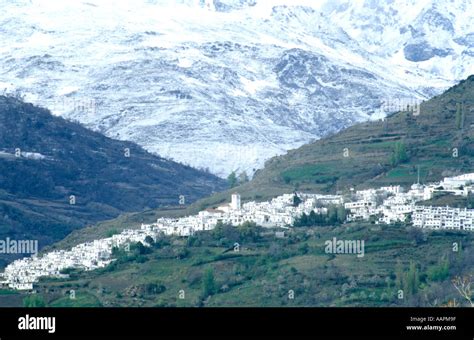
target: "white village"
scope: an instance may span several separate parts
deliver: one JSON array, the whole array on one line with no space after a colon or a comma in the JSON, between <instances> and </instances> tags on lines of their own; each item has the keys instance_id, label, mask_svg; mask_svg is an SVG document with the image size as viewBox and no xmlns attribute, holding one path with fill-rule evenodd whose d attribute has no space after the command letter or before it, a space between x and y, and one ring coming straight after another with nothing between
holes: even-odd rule
<instances>
[{"instance_id":1,"label":"white village","mask_svg":"<svg viewBox=\"0 0 474 340\"><path fill-rule=\"evenodd\" d=\"M76 268L88 271L107 266L114 261L112 254L114 247L123 247L130 244L140 242L145 246L150 245L146 242L147 236L156 240L162 235L190 236L196 232L212 230L219 222L236 226L248 221L263 227L290 229L298 218L313 211L318 214L327 214L329 206L343 206L348 211L346 222L373 220L377 224L389 224L410 221L414 227L430 229L441 229L474 231L474 209L425 206L415 204L433 198L436 193L445 193L466 197L474 192L474 172L460 176L444 178L441 182L426 184L414 183L407 192L400 186L389 186L376 189L357 190L351 189L349 193L342 195L327 195L301 192L284 194L265 202L257 202L253 201L242 203L239 193L232 194L230 204L224 204L212 209L203 210L196 215L179 218L160 218L153 224L142 224L139 229L127 229L110 237L80 244L69 250L55 250L42 255L35 255L17 260L9 264L0 275L0 285L16 290L32 290L40 277L68 277L63 271L69 268ZM298 204L295 204L295 197L299 197Z\"/></svg>"}]
</instances>

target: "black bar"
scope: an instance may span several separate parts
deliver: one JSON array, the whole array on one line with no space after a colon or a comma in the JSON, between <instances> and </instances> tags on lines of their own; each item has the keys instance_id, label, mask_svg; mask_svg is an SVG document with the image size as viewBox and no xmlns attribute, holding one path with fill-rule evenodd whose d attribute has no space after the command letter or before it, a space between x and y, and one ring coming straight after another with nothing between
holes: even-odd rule
<instances>
[{"instance_id":1,"label":"black bar","mask_svg":"<svg viewBox=\"0 0 474 340\"><path fill-rule=\"evenodd\" d=\"M260 337L281 337L292 339L296 337L325 338L335 338L340 337L353 339L370 337L382 339L389 338L423 338L474 339L474 308L284 308L96 308L2 308L0 312L0 340L6 340L20 337L37 338L81 338L128 337L132 339L148 337L213 337L226 338L233 337L246 338L251 336ZM46 330L18 330L19 318L28 315L32 317L55 317L55 332L51 334ZM457 330L407 330L408 325L455 326ZM425 318L423 324L418 320Z\"/></svg>"}]
</instances>

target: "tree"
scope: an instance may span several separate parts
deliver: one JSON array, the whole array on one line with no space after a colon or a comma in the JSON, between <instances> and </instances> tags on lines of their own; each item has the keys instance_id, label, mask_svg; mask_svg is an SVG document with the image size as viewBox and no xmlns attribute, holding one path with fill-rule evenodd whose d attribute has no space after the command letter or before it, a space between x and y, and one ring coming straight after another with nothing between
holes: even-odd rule
<instances>
[{"instance_id":1,"label":"tree","mask_svg":"<svg viewBox=\"0 0 474 340\"><path fill-rule=\"evenodd\" d=\"M411 226L412 224L412 216L411 214L407 214L405 217L405 220L403 221L406 227L407 226ZM420 240L424 241L424 236L423 234L423 239ZM416 242L420 241L416 239L415 242Z\"/></svg>"},{"instance_id":2,"label":"tree","mask_svg":"<svg viewBox=\"0 0 474 340\"><path fill-rule=\"evenodd\" d=\"M298 218L296 218L293 227L316 226L331 226L338 225L345 222L347 212L342 205L332 205L328 207L328 214L317 213L313 210L308 215L304 213Z\"/></svg>"},{"instance_id":3,"label":"tree","mask_svg":"<svg viewBox=\"0 0 474 340\"><path fill-rule=\"evenodd\" d=\"M452 281L453 284L455 288L462 297L468 301L471 307L474 307L474 302L473 300L474 296L474 292L471 286L474 281L472 275L461 277L459 276L455 277Z\"/></svg>"},{"instance_id":4,"label":"tree","mask_svg":"<svg viewBox=\"0 0 474 340\"><path fill-rule=\"evenodd\" d=\"M347 212L343 205L342 204L338 206L337 211L337 219L339 223L344 223L346 220L347 216Z\"/></svg>"},{"instance_id":5,"label":"tree","mask_svg":"<svg viewBox=\"0 0 474 340\"><path fill-rule=\"evenodd\" d=\"M244 240L248 240L255 241L258 237L258 231L257 233L258 228L257 224L254 222L246 221L237 227L240 233L240 238Z\"/></svg>"},{"instance_id":6,"label":"tree","mask_svg":"<svg viewBox=\"0 0 474 340\"><path fill-rule=\"evenodd\" d=\"M406 162L408 159L407 153L406 151L406 147L404 143L400 141L400 142L395 143L394 149L391 158L391 162L392 166L396 166L399 164Z\"/></svg>"},{"instance_id":7,"label":"tree","mask_svg":"<svg viewBox=\"0 0 474 340\"><path fill-rule=\"evenodd\" d=\"M317 221L317 215L314 210L312 210L309 215L308 217L308 221L311 225L315 225Z\"/></svg>"},{"instance_id":8,"label":"tree","mask_svg":"<svg viewBox=\"0 0 474 340\"><path fill-rule=\"evenodd\" d=\"M136 243L131 245L131 247L130 247L133 253L137 255L141 255L148 254L152 252L151 248L146 246L141 242L140 241Z\"/></svg>"},{"instance_id":9,"label":"tree","mask_svg":"<svg viewBox=\"0 0 474 340\"><path fill-rule=\"evenodd\" d=\"M239 184L241 184L245 183L249 181L248 175L247 175L246 171L244 171L238 176L238 180Z\"/></svg>"},{"instance_id":10,"label":"tree","mask_svg":"<svg viewBox=\"0 0 474 340\"><path fill-rule=\"evenodd\" d=\"M309 251L309 247L307 243L303 243L298 249L299 252L304 255L308 253Z\"/></svg>"},{"instance_id":11,"label":"tree","mask_svg":"<svg viewBox=\"0 0 474 340\"><path fill-rule=\"evenodd\" d=\"M183 259L188 257L190 253L190 251L186 248L180 248L175 251L177 259Z\"/></svg>"},{"instance_id":12,"label":"tree","mask_svg":"<svg viewBox=\"0 0 474 340\"><path fill-rule=\"evenodd\" d=\"M398 260L395 267L396 285L396 286L398 289L402 289L403 288L404 276L404 269L402 264L400 260Z\"/></svg>"},{"instance_id":13,"label":"tree","mask_svg":"<svg viewBox=\"0 0 474 340\"><path fill-rule=\"evenodd\" d=\"M216 290L216 285L213 270L212 268L208 268L204 277L203 282L203 297L206 298L209 296L214 294Z\"/></svg>"},{"instance_id":14,"label":"tree","mask_svg":"<svg viewBox=\"0 0 474 340\"><path fill-rule=\"evenodd\" d=\"M338 221L337 208L334 206L330 206L328 209L328 223L332 225L336 224Z\"/></svg>"},{"instance_id":15,"label":"tree","mask_svg":"<svg viewBox=\"0 0 474 340\"><path fill-rule=\"evenodd\" d=\"M474 208L474 194L470 193L468 194L467 203L467 208L471 209Z\"/></svg>"},{"instance_id":16,"label":"tree","mask_svg":"<svg viewBox=\"0 0 474 340\"><path fill-rule=\"evenodd\" d=\"M465 114L465 107L464 102L461 107L461 117L460 128L462 129L464 128Z\"/></svg>"},{"instance_id":17,"label":"tree","mask_svg":"<svg viewBox=\"0 0 474 340\"><path fill-rule=\"evenodd\" d=\"M460 103L456 103L456 113L455 120L456 128L459 129L461 128L461 120L462 118L461 107Z\"/></svg>"},{"instance_id":18,"label":"tree","mask_svg":"<svg viewBox=\"0 0 474 340\"><path fill-rule=\"evenodd\" d=\"M145 242L151 246L154 244L154 239L152 237L148 235L144 240Z\"/></svg>"},{"instance_id":19,"label":"tree","mask_svg":"<svg viewBox=\"0 0 474 340\"><path fill-rule=\"evenodd\" d=\"M300 197L295 193L293 197L293 206L295 207L299 206L299 205L302 201Z\"/></svg>"},{"instance_id":20,"label":"tree","mask_svg":"<svg viewBox=\"0 0 474 340\"><path fill-rule=\"evenodd\" d=\"M456 106L456 114L455 118L456 122L456 127L457 129L461 129L464 127L465 113L465 105L463 104L457 103Z\"/></svg>"},{"instance_id":21,"label":"tree","mask_svg":"<svg viewBox=\"0 0 474 340\"><path fill-rule=\"evenodd\" d=\"M402 142L399 143L398 152L398 158L400 163L406 162L408 159L407 153L406 151L406 147L404 143Z\"/></svg>"},{"instance_id":22,"label":"tree","mask_svg":"<svg viewBox=\"0 0 474 340\"><path fill-rule=\"evenodd\" d=\"M304 226L309 226L313 225L312 221L310 219L309 215L307 215L303 213L301 221L303 227Z\"/></svg>"},{"instance_id":23,"label":"tree","mask_svg":"<svg viewBox=\"0 0 474 340\"><path fill-rule=\"evenodd\" d=\"M237 177L235 171L233 171L228 175L227 179L229 187L230 188L235 188L233 187L237 186Z\"/></svg>"},{"instance_id":24,"label":"tree","mask_svg":"<svg viewBox=\"0 0 474 340\"><path fill-rule=\"evenodd\" d=\"M427 238L427 236L423 230L419 228L413 227L412 227L408 229L407 233L410 238L414 240L415 245L418 245L423 243L426 242ZM405 223L407 223L407 220L405 220Z\"/></svg>"},{"instance_id":25,"label":"tree","mask_svg":"<svg viewBox=\"0 0 474 340\"><path fill-rule=\"evenodd\" d=\"M406 278L404 286L404 290L408 293L412 295L414 295L417 291L419 284L419 280L418 271L414 262L412 261L411 260L408 273L406 274Z\"/></svg>"},{"instance_id":26,"label":"tree","mask_svg":"<svg viewBox=\"0 0 474 340\"><path fill-rule=\"evenodd\" d=\"M216 224L213 230L212 231L213 236L215 239L219 239L223 237L224 235L224 226L223 222L219 220Z\"/></svg>"},{"instance_id":27,"label":"tree","mask_svg":"<svg viewBox=\"0 0 474 340\"><path fill-rule=\"evenodd\" d=\"M449 261L447 256L440 260L438 264L427 268L427 276L429 280L434 281L444 281L449 275Z\"/></svg>"}]
</instances>

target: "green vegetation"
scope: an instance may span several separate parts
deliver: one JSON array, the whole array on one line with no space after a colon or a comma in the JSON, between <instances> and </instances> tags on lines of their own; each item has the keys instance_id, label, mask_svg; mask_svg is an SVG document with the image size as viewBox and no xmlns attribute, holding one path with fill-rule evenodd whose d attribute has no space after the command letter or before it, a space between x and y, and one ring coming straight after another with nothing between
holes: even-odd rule
<instances>
[{"instance_id":1,"label":"green vegetation","mask_svg":"<svg viewBox=\"0 0 474 340\"><path fill-rule=\"evenodd\" d=\"M100 307L102 306L100 302L95 295L88 293L78 292L80 293L75 294L72 299L70 292L66 294L67 296L54 300L48 305L51 307Z\"/></svg>"},{"instance_id":2,"label":"green vegetation","mask_svg":"<svg viewBox=\"0 0 474 340\"><path fill-rule=\"evenodd\" d=\"M189 238L163 237L157 240L149 251L140 255L140 245L132 246L126 260L117 260L112 266L90 272L80 272L69 280L42 280L36 289L48 306L68 305L139 306L415 306L447 305L452 298L460 301L451 281L454 276L470 274L474 269L474 235L470 233L439 231L427 232L417 229L400 226L379 226L368 223L352 223L339 226L301 227L285 230L285 238L277 238L274 230L264 229L249 225L238 228L221 225L216 231L200 232ZM365 257L359 258L352 254L325 254L325 241L334 237L340 240L365 240ZM144 256L147 260L141 263L130 258L137 256ZM70 300L69 293L71 289L76 292L76 302ZM454 241L462 245L457 253L452 249ZM288 299L288 292L291 288L295 293L295 299ZM403 292L403 299L398 298L400 288Z\"/></svg>"},{"instance_id":3,"label":"green vegetation","mask_svg":"<svg viewBox=\"0 0 474 340\"><path fill-rule=\"evenodd\" d=\"M337 206L329 206L327 214L318 213L318 214L313 211L308 215L303 213L301 217L296 219L294 223L294 227L313 226L330 226L339 225L345 222L347 214L347 212L342 205Z\"/></svg>"},{"instance_id":4,"label":"green vegetation","mask_svg":"<svg viewBox=\"0 0 474 340\"><path fill-rule=\"evenodd\" d=\"M447 257L441 259L438 264L429 267L427 271L428 279L432 281L441 281L446 280L449 276L449 261Z\"/></svg>"},{"instance_id":5,"label":"green vegetation","mask_svg":"<svg viewBox=\"0 0 474 340\"><path fill-rule=\"evenodd\" d=\"M299 206L299 204L303 201L297 196L299 195L294 194L293 199L293 206L295 207Z\"/></svg>"},{"instance_id":6,"label":"green vegetation","mask_svg":"<svg viewBox=\"0 0 474 340\"><path fill-rule=\"evenodd\" d=\"M415 295L417 292L419 288L420 283L419 280L419 275L417 267L414 261L411 261L410 263L408 272L405 275L403 282L404 291L411 296Z\"/></svg>"},{"instance_id":7,"label":"green vegetation","mask_svg":"<svg viewBox=\"0 0 474 340\"><path fill-rule=\"evenodd\" d=\"M387 177L393 179L410 177L410 169L408 168L396 168L392 170L391 170L387 173Z\"/></svg>"},{"instance_id":8,"label":"green vegetation","mask_svg":"<svg viewBox=\"0 0 474 340\"><path fill-rule=\"evenodd\" d=\"M112 265L106 268L106 270L113 270L118 264L123 263L132 262L143 263L149 260L145 255L152 252L152 248L144 245L140 242L138 242L126 246L121 248L115 247L112 250L112 255L116 260ZM158 247L160 244L153 244L153 246Z\"/></svg>"},{"instance_id":9,"label":"green vegetation","mask_svg":"<svg viewBox=\"0 0 474 340\"><path fill-rule=\"evenodd\" d=\"M203 281L203 297L206 298L211 295L213 295L216 291L216 285L213 270L214 269L210 268L206 271Z\"/></svg>"},{"instance_id":10,"label":"green vegetation","mask_svg":"<svg viewBox=\"0 0 474 340\"><path fill-rule=\"evenodd\" d=\"M43 296L36 294L30 294L32 295L27 295L23 300L23 307L45 307L46 305Z\"/></svg>"},{"instance_id":11,"label":"green vegetation","mask_svg":"<svg viewBox=\"0 0 474 340\"><path fill-rule=\"evenodd\" d=\"M437 206L448 206L458 208L463 208L474 209L474 194L470 193L467 197L461 196L456 196L451 194L443 193L435 193L434 197L430 200L419 202L418 205Z\"/></svg>"},{"instance_id":12,"label":"green vegetation","mask_svg":"<svg viewBox=\"0 0 474 340\"><path fill-rule=\"evenodd\" d=\"M236 242L246 242L250 241L255 242L259 241L261 228L257 226L254 222L245 222L239 226L235 227L229 224L224 224L219 221L214 229L210 233L215 238L213 239L219 240L219 244L222 245L232 246ZM201 238L205 237L204 233L199 235Z\"/></svg>"},{"instance_id":13,"label":"green vegetation","mask_svg":"<svg viewBox=\"0 0 474 340\"><path fill-rule=\"evenodd\" d=\"M112 237L112 236L120 233L117 229L113 228L115 229L108 230L106 234L107 237Z\"/></svg>"},{"instance_id":14,"label":"green vegetation","mask_svg":"<svg viewBox=\"0 0 474 340\"><path fill-rule=\"evenodd\" d=\"M465 107L464 103L457 103L456 106L456 119L455 117L456 123L456 128L458 129L462 129L464 128L465 116Z\"/></svg>"},{"instance_id":15,"label":"green vegetation","mask_svg":"<svg viewBox=\"0 0 474 340\"><path fill-rule=\"evenodd\" d=\"M228 175L227 179L228 187L231 189L237 186L238 182L238 180L235 171L233 171Z\"/></svg>"},{"instance_id":16,"label":"green vegetation","mask_svg":"<svg viewBox=\"0 0 474 340\"><path fill-rule=\"evenodd\" d=\"M243 171L238 177L238 183L241 184L247 183L249 180L248 176L246 172L247 171Z\"/></svg>"},{"instance_id":17,"label":"green vegetation","mask_svg":"<svg viewBox=\"0 0 474 340\"><path fill-rule=\"evenodd\" d=\"M393 153L391 157L390 162L392 166L396 166L407 161L408 159L406 148L405 144L402 142L395 143L395 144Z\"/></svg>"},{"instance_id":18,"label":"green vegetation","mask_svg":"<svg viewBox=\"0 0 474 340\"><path fill-rule=\"evenodd\" d=\"M336 165L320 164L311 164L300 166L284 171L281 176L286 179L287 182L291 182L297 180L306 180L314 178L316 176L321 175L327 172L331 169L331 167Z\"/></svg>"}]
</instances>

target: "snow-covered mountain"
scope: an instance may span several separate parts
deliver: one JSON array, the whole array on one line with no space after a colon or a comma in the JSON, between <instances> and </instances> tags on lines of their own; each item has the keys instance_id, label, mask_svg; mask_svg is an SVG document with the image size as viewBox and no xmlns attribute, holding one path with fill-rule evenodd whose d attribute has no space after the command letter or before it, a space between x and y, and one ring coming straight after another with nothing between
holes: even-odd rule
<instances>
[{"instance_id":1,"label":"snow-covered mountain","mask_svg":"<svg viewBox=\"0 0 474 340\"><path fill-rule=\"evenodd\" d=\"M414 102L440 93L458 80L474 73L474 4L472 0L368 0L364 1L258 0L122 0L57 1L49 0L1 0L0 25L0 87L9 93L21 93L27 100L50 108L54 113L80 122L113 138L133 141L158 154L224 176L233 170L252 172L263 165L266 159L343 128L357 121L380 118L388 110L397 110L391 103Z\"/></svg>"}]
</instances>

